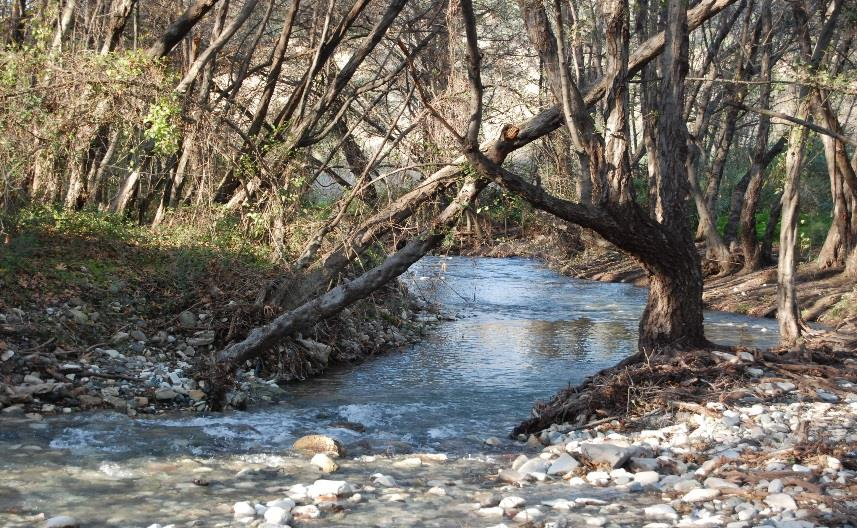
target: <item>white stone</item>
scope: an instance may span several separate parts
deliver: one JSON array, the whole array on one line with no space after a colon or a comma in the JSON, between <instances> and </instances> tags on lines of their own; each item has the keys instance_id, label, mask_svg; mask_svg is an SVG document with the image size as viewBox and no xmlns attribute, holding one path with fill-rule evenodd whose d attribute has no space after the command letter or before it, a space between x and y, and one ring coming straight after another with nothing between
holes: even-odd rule
<instances>
[{"instance_id":1,"label":"white stone","mask_svg":"<svg viewBox=\"0 0 857 528\"><path fill-rule=\"evenodd\" d=\"M722 489L731 488L729 489L739 488L738 485L730 481L721 478L713 477L708 477L704 482L705 487L710 488L718 489Z\"/></svg>"},{"instance_id":2,"label":"white stone","mask_svg":"<svg viewBox=\"0 0 857 528\"><path fill-rule=\"evenodd\" d=\"M544 518L544 513L539 509L534 507L530 507L523 510L517 513L513 519L517 522L521 523L530 522L537 522Z\"/></svg>"},{"instance_id":3,"label":"white stone","mask_svg":"<svg viewBox=\"0 0 857 528\"><path fill-rule=\"evenodd\" d=\"M585 521L587 526L594 526L598 527L603 526L607 523L607 518L602 516L586 516Z\"/></svg>"},{"instance_id":4,"label":"white stone","mask_svg":"<svg viewBox=\"0 0 857 528\"><path fill-rule=\"evenodd\" d=\"M525 475L532 473L547 473L550 463L546 460L539 458L534 458L529 460L525 463L520 466L517 470L521 473Z\"/></svg>"},{"instance_id":5,"label":"white stone","mask_svg":"<svg viewBox=\"0 0 857 528\"><path fill-rule=\"evenodd\" d=\"M697 488L690 491L682 497L681 501L688 503L705 502L714 499L720 495L721 491L717 489Z\"/></svg>"},{"instance_id":6,"label":"white stone","mask_svg":"<svg viewBox=\"0 0 857 528\"><path fill-rule=\"evenodd\" d=\"M446 496L447 492L445 488L439 486L435 486L431 488L426 492L429 494L440 496Z\"/></svg>"},{"instance_id":7,"label":"white stone","mask_svg":"<svg viewBox=\"0 0 857 528\"><path fill-rule=\"evenodd\" d=\"M516 496L511 496L503 498L498 505L505 510L510 509L517 509L526 504L526 500L524 498Z\"/></svg>"},{"instance_id":8,"label":"white stone","mask_svg":"<svg viewBox=\"0 0 857 528\"><path fill-rule=\"evenodd\" d=\"M372 480L374 484L384 487L388 487L393 488L398 487L398 484L393 477L381 474L382 473L377 473L372 475Z\"/></svg>"},{"instance_id":9,"label":"white stone","mask_svg":"<svg viewBox=\"0 0 857 528\"><path fill-rule=\"evenodd\" d=\"M661 504L644 508L644 515L648 518L668 519L673 520L678 518L678 515L674 508L668 504Z\"/></svg>"},{"instance_id":10,"label":"white stone","mask_svg":"<svg viewBox=\"0 0 857 528\"><path fill-rule=\"evenodd\" d=\"M797 505L793 497L784 493L774 493L769 495L763 500L767 505L773 508L783 510L797 510Z\"/></svg>"},{"instance_id":11,"label":"white stone","mask_svg":"<svg viewBox=\"0 0 857 528\"><path fill-rule=\"evenodd\" d=\"M244 501L236 502L233 506L233 511L236 517L246 517L250 516L255 517L256 513L256 510L254 506L248 502Z\"/></svg>"},{"instance_id":12,"label":"white stone","mask_svg":"<svg viewBox=\"0 0 857 528\"><path fill-rule=\"evenodd\" d=\"M56 516L47 520L45 524L45 528L77 528L79 525L78 521L74 518L69 516Z\"/></svg>"},{"instance_id":13,"label":"white stone","mask_svg":"<svg viewBox=\"0 0 857 528\"><path fill-rule=\"evenodd\" d=\"M608 473L601 471L594 471L586 474L586 480L591 484L595 486L606 486L609 482L610 478Z\"/></svg>"},{"instance_id":14,"label":"white stone","mask_svg":"<svg viewBox=\"0 0 857 528\"><path fill-rule=\"evenodd\" d=\"M635 474L633 480L643 486L652 485L657 484L662 476L655 471L642 471Z\"/></svg>"},{"instance_id":15,"label":"white stone","mask_svg":"<svg viewBox=\"0 0 857 528\"><path fill-rule=\"evenodd\" d=\"M310 462L313 465L319 468L322 472L327 473L332 473L338 470L339 466L331 457L326 454L322 453L318 453L313 456Z\"/></svg>"},{"instance_id":16,"label":"white stone","mask_svg":"<svg viewBox=\"0 0 857 528\"><path fill-rule=\"evenodd\" d=\"M312 498L317 498L323 496L346 496L353 493L352 487L345 481L322 480L324 479L315 481L312 485L307 488L307 495Z\"/></svg>"},{"instance_id":17,"label":"white stone","mask_svg":"<svg viewBox=\"0 0 857 528\"><path fill-rule=\"evenodd\" d=\"M548 469L547 474L549 475L566 474L576 469L580 466L579 462L567 453L562 453L557 459L553 461Z\"/></svg>"},{"instance_id":18,"label":"white stone","mask_svg":"<svg viewBox=\"0 0 857 528\"><path fill-rule=\"evenodd\" d=\"M265 504L269 508L281 508L287 511L290 511L294 508L296 504L294 500L287 498L269 501Z\"/></svg>"},{"instance_id":19,"label":"white stone","mask_svg":"<svg viewBox=\"0 0 857 528\"><path fill-rule=\"evenodd\" d=\"M277 506L268 508L264 515L265 521L269 523L276 524L284 524L289 522L291 518L290 512L283 508Z\"/></svg>"}]
</instances>

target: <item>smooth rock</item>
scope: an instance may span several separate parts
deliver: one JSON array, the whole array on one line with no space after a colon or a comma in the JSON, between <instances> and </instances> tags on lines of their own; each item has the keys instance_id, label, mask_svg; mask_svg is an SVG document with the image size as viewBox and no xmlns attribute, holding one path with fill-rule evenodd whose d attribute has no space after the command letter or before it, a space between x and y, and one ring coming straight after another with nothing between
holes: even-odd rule
<instances>
[{"instance_id":1,"label":"smooth rock","mask_svg":"<svg viewBox=\"0 0 857 528\"><path fill-rule=\"evenodd\" d=\"M763 501L769 506L776 509L793 511L798 509L797 505L793 497L785 493L774 493L768 495Z\"/></svg>"},{"instance_id":2,"label":"smooth rock","mask_svg":"<svg viewBox=\"0 0 857 528\"><path fill-rule=\"evenodd\" d=\"M629 461L631 457L637 453L637 449L633 448L625 447L609 443L598 444L592 443L584 443L580 445L580 453L595 464L608 464L614 469L622 467Z\"/></svg>"},{"instance_id":3,"label":"smooth rock","mask_svg":"<svg viewBox=\"0 0 857 528\"><path fill-rule=\"evenodd\" d=\"M515 522L522 523L534 523L539 521L543 519L545 515L540 509L533 507L527 508L517 513L514 517Z\"/></svg>"},{"instance_id":4,"label":"smooth rock","mask_svg":"<svg viewBox=\"0 0 857 528\"><path fill-rule=\"evenodd\" d=\"M510 469L501 469L499 472L499 479L504 482L511 483L513 484L522 482L526 479L525 475L516 470Z\"/></svg>"},{"instance_id":5,"label":"smooth rock","mask_svg":"<svg viewBox=\"0 0 857 528\"><path fill-rule=\"evenodd\" d=\"M323 480L316 480L312 485L307 488L307 495L311 498L316 498L324 496L347 496L353 493L352 487L345 481Z\"/></svg>"},{"instance_id":6,"label":"smooth rock","mask_svg":"<svg viewBox=\"0 0 857 528\"><path fill-rule=\"evenodd\" d=\"M547 471L548 475L566 474L576 469L581 465L578 461L567 453L563 453L551 463Z\"/></svg>"},{"instance_id":7,"label":"smooth rock","mask_svg":"<svg viewBox=\"0 0 857 528\"><path fill-rule=\"evenodd\" d=\"M276 524L283 524L288 522L291 520L291 516L290 512L280 507L270 507L265 511L264 516L265 521L269 523Z\"/></svg>"},{"instance_id":8,"label":"smooth rock","mask_svg":"<svg viewBox=\"0 0 857 528\"><path fill-rule=\"evenodd\" d=\"M643 471L637 473L633 475L634 482L636 482L643 486L652 485L657 484L662 476L655 471Z\"/></svg>"},{"instance_id":9,"label":"smooth rock","mask_svg":"<svg viewBox=\"0 0 857 528\"><path fill-rule=\"evenodd\" d=\"M502 499L499 503L499 507L505 510L512 509L516 509L526 504L526 500L524 498L517 496L510 496Z\"/></svg>"},{"instance_id":10,"label":"smooth rock","mask_svg":"<svg viewBox=\"0 0 857 528\"><path fill-rule=\"evenodd\" d=\"M688 503L705 502L713 499L719 496L722 492L718 489L697 488L690 491L682 497L681 501Z\"/></svg>"},{"instance_id":11,"label":"smooth rock","mask_svg":"<svg viewBox=\"0 0 857 528\"><path fill-rule=\"evenodd\" d=\"M44 526L46 528L78 528L80 525L76 519L72 517L68 516L56 516L47 520Z\"/></svg>"},{"instance_id":12,"label":"smooth rock","mask_svg":"<svg viewBox=\"0 0 857 528\"><path fill-rule=\"evenodd\" d=\"M233 506L233 512L236 517L255 517L256 513L256 510L254 506L248 502L244 501L236 502Z\"/></svg>"},{"instance_id":13,"label":"smooth rock","mask_svg":"<svg viewBox=\"0 0 857 528\"><path fill-rule=\"evenodd\" d=\"M323 453L335 456L344 456L345 452L344 448L339 441L331 437L323 435L308 435L298 439L293 445L293 449L309 453Z\"/></svg>"},{"instance_id":14,"label":"smooth rock","mask_svg":"<svg viewBox=\"0 0 857 528\"><path fill-rule=\"evenodd\" d=\"M678 519L678 514L674 508L668 504L661 504L644 508L644 515L648 518L666 519L673 520Z\"/></svg>"},{"instance_id":15,"label":"smooth rock","mask_svg":"<svg viewBox=\"0 0 857 528\"><path fill-rule=\"evenodd\" d=\"M534 458L529 460L518 468L517 471L522 474L526 475L532 473L546 473L551 463L546 460L541 458Z\"/></svg>"},{"instance_id":16,"label":"smooth rock","mask_svg":"<svg viewBox=\"0 0 857 528\"><path fill-rule=\"evenodd\" d=\"M324 453L316 453L312 458L310 462L313 465L319 468L322 472L327 473L333 473L339 469L338 465L331 457Z\"/></svg>"}]
</instances>

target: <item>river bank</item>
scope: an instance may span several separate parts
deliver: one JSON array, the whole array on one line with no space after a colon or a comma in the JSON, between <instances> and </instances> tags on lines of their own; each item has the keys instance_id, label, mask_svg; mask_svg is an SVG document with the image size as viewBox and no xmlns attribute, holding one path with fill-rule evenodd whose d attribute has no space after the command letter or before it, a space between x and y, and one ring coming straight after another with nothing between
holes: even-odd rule
<instances>
[{"instance_id":1,"label":"river bank","mask_svg":"<svg viewBox=\"0 0 857 528\"><path fill-rule=\"evenodd\" d=\"M853 526L857 486L857 385L853 381L857 366L849 357L830 389L814 391L811 385L784 380L763 361L720 356L721 366L742 371L744 396L736 400L700 402L677 400L668 406L653 406L647 412L581 427L570 424L554 426L512 448L492 449L495 439L485 438L483 452L464 455L431 452L361 455L314 443L321 456L312 452L207 457L187 456L163 460L119 459L73 468L60 464L58 451L27 444L6 451L9 460L40 456L27 470L6 471L4 478L19 482L20 504L43 506L36 512L2 510L3 526L201 526L450 527L564 527L589 526L658 528L676 526L803 528ZM67 492L56 496L48 483L62 478ZM86 481L98 483L98 500L93 503ZM98 504L113 503L109 512Z\"/></svg>"},{"instance_id":2,"label":"river bank","mask_svg":"<svg viewBox=\"0 0 857 528\"><path fill-rule=\"evenodd\" d=\"M312 377L334 365L361 361L373 355L395 351L419 338L425 326L438 319L432 308L395 283L347 309L325 323L284 342L261 359L234 373L232 379L209 380L212 354L278 315L279 308L256 304L257 293L279 273L264 253L226 227L217 236L174 226L151 232L108 216L82 213L64 214L46 210L33 213L35 218L23 222L18 235L0 247L0 418L25 415L33 419L96 409L112 409L134 416L181 410L208 411L212 385L226 383L226 409L240 409L277 400L283 394L277 384Z\"/></svg>"}]
</instances>

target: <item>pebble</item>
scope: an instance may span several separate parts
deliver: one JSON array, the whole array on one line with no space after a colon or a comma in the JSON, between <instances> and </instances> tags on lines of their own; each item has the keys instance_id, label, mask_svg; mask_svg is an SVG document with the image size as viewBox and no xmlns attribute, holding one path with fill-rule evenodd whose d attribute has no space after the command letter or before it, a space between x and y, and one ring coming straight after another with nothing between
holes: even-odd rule
<instances>
[{"instance_id":1,"label":"pebble","mask_svg":"<svg viewBox=\"0 0 857 528\"><path fill-rule=\"evenodd\" d=\"M44 526L46 528L78 528L80 525L77 520L73 517L67 516L57 516L51 518L47 520Z\"/></svg>"},{"instance_id":2,"label":"pebble","mask_svg":"<svg viewBox=\"0 0 857 528\"><path fill-rule=\"evenodd\" d=\"M668 504L660 504L658 505L650 506L644 508L644 515L648 518L667 519L674 520L678 518L678 514L674 508Z\"/></svg>"},{"instance_id":3,"label":"pebble","mask_svg":"<svg viewBox=\"0 0 857 528\"><path fill-rule=\"evenodd\" d=\"M502 499L499 503L499 507L505 510L513 509L517 509L526 504L526 500L524 498L517 496L510 496Z\"/></svg>"},{"instance_id":4,"label":"pebble","mask_svg":"<svg viewBox=\"0 0 857 528\"><path fill-rule=\"evenodd\" d=\"M690 491L681 498L682 502L690 503L705 502L713 499L719 496L722 492L718 489L698 488Z\"/></svg>"},{"instance_id":5,"label":"pebble","mask_svg":"<svg viewBox=\"0 0 857 528\"><path fill-rule=\"evenodd\" d=\"M236 502L233 506L233 511L236 517L245 517L250 516L254 517L256 513L255 507L248 502L243 501L241 502Z\"/></svg>"},{"instance_id":6,"label":"pebble","mask_svg":"<svg viewBox=\"0 0 857 528\"><path fill-rule=\"evenodd\" d=\"M793 511L798 509L795 501L793 497L785 493L771 493L763 500L767 505L775 509Z\"/></svg>"}]
</instances>

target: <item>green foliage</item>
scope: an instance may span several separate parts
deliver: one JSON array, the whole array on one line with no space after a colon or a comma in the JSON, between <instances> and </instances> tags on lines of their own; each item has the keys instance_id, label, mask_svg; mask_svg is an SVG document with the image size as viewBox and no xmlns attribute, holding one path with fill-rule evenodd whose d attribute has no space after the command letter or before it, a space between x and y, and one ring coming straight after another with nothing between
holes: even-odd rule
<instances>
[{"instance_id":1,"label":"green foliage","mask_svg":"<svg viewBox=\"0 0 857 528\"><path fill-rule=\"evenodd\" d=\"M173 94L163 97L157 102L152 104L144 120L147 125L144 136L155 143L155 152L165 156L173 155L178 149L181 138L180 120L181 108L178 100Z\"/></svg>"}]
</instances>

